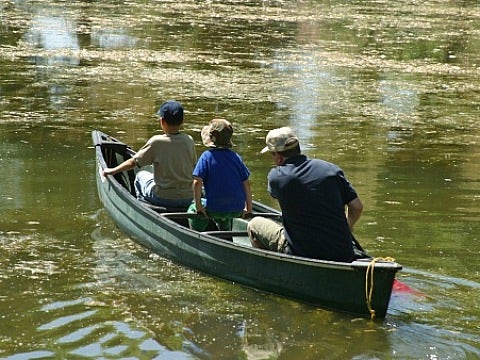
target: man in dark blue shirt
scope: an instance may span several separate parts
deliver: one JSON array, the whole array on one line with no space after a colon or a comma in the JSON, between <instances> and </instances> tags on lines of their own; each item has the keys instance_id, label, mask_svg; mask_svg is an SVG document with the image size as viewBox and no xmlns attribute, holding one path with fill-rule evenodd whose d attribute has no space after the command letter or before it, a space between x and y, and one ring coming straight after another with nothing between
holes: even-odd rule
<instances>
[{"instance_id":1,"label":"man in dark blue shirt","mask_svg":"<svg viewBox=\"0 0 480 360\"><path fill-rule=\"evenodd\" d=\"M362 213L363 205L355 190L337 165L322 160L310 159L301 153L298 139L292 129L285 127L269 131L266 139L267 146L260 152L271 152L276 166L268 173L268 191L274 198L278 199L282 212L283 226L269 219L258 217L253 218L249 224L248 230L252 245L261 248L312 258L335 261L351 261L356 257L353 242L352 230Z\"/></svg>"}]
</instances>

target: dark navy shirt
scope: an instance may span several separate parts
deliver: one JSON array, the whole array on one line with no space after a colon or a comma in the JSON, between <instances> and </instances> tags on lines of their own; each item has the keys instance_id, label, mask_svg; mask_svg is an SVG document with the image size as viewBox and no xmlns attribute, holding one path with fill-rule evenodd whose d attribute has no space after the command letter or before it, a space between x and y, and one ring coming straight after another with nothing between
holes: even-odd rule
<instances>
[{"instance_id":1,"label":"dark navy shirt","mask_svg":"<svg viewBox=\"0 0 480 360\"><path fill-rule=\"evenodd\" d=\"M268 175L268 190L273 197L278 199L283 215L283 225L290 252L295 255L327 260L340 261L351 261L353 257L352 237L345 214L345 205L357 197L357 193L346 178L342 170L336 165L322 160L310 159L303 155L299 155L287 159L283 165L273 168Z\"/></svg>"}]
</instances>

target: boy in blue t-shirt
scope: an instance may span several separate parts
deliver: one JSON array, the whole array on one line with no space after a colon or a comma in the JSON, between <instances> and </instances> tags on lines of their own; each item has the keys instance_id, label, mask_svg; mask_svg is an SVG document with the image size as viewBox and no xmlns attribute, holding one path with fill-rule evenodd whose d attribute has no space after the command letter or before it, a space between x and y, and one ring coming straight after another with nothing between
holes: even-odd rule
<instances>
[{"instance_id":1,"label":"boy in blue t-shirt","mask_svg":"<svg viewBox=\"0 0 480 360\"><path fill-rule=\"evenodd\" d=\"M188 220L194 230L203 231L207 228L210 217L220 230L231 230L233 218L240 217L252 211L252 196L249 178L250 173L239 154L231 150L232 144L231 139L233 132L232 124L224 119L213 119L209 124L203 128L201 133L203 144L209 148L200 156L193 172L193 191L194 203L190 206L189 211L204 214L206 219L198 218ZM204 189L206 199L202 197L202 189Z\"/></svg>"}]
</instances>

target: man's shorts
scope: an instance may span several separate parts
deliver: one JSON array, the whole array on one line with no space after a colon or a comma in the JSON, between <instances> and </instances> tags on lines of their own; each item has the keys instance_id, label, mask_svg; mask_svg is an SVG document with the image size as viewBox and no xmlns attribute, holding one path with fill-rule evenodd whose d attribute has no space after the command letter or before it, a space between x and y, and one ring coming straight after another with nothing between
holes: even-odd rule
<instances>
[{"instance_id":1,"label":"man's shorts","mask_svg":"<svg viewBox=\"0 0 480 360\"><path fill-rule=\"evenodd\" d=\"M284 230L282 225L270 219L259 216L255 217L248 223L247 230L250 238L256 240L264 246L264 248L276 252L287 253L287 242L284 235Z\"/></svg>"}]
</instances>

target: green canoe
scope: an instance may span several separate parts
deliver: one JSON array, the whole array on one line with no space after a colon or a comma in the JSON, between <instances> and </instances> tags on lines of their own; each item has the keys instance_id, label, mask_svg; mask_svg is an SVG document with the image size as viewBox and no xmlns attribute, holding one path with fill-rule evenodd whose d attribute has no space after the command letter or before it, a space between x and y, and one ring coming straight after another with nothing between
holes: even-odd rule
<instances>
[{"instance_id":1,"label":"green canoe","mask_svg":"<svg viewBox=\"0 0 480 360\"><path fill-rule=\"evenodd\" d=\"M320 307L345 312L368 316L373 312L378 319L386 316L396 272L403 268L398 263L391 261L363 259L347 263L317 260L282 254L251 247L246 232L247 219L235 219L232 232L207 231L199 233L185 226L187 217L196 215L156 207L136 199L133 184L135 174L133 170L112 176L103 177L102 170L106 167L113 167L134 155L134 151L124 143L100 131L92 131L92 137L96 155L96 175L99 198L119 228L139 243L147 247L157 254L189 267L217 277ZM255 215L264 215L281 220L281 212L255 201L253 210Z\"/></svg>"}]
</instances>

